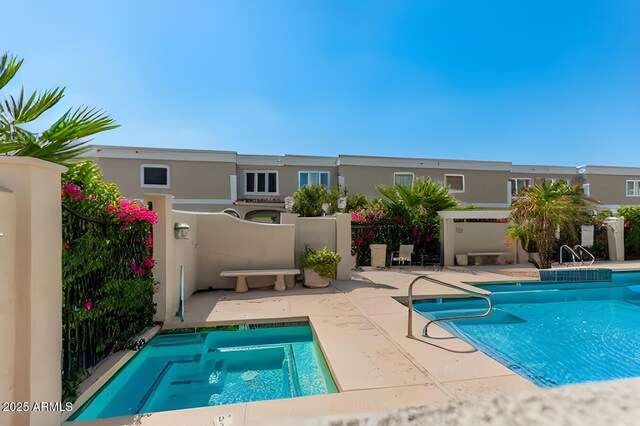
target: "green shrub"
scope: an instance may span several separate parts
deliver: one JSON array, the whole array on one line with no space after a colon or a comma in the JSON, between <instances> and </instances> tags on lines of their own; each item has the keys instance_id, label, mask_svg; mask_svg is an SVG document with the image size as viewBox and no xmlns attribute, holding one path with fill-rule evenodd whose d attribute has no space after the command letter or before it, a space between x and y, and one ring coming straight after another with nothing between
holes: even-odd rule
<instances>
[{"instance_id":1,"label":"green shrub","mask_svg":"<svg viewBox=\"0 0 640 426\"><path fill-rule=\"evenodd\" d=\"M63 322L63 398L72 398L77 385L96 363L112 352L127 347L129 340L146 327L152 325L155 308L153 301L154 283L152 271L155 262L152 257L152 224L157 222L157 216L141 204L123 199L116 185L104 181L100 169L91 162L76 163L62 176L63 236L62 258L63 298L62 314Z\"/></svg>"},{"instance_id":2,"label":"green shrub","mask_svg":"<svg viewBox=\"0 0 640 426\"><path fill-rule=\"evenodd\" d=\"M341 260L341 256L325 247L320 251L316 251L307 247L301 261L301 267L311 269L323 277L335 280L337 272L337 266Z\"/></svg>"},{"instance_id":3,"label":"green shrub","mask_svg":"<svg viewBox=\"0 0 640 426\"><path fill-rule=\"evenodd\" d=\"M328 203L329 199L329 194L323 185L307 185L298 189L293 196L294 200L294 204L292 209L293 213L297 213L302 217L317 217L322 215L322 203Z\"/></svg>"}]
</instances>

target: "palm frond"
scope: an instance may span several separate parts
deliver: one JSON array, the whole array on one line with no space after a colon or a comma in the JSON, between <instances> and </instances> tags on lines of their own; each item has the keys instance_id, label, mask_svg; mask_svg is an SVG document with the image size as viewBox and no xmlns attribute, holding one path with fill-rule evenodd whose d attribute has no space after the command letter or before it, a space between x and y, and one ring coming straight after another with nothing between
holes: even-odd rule
<instances>
[{"instance_id":1,"label":"palm frond","mask_svg":"<svg viewBox=\"0 0 640 426\"><path fill-rule=\"evenodd\" d=\"M7 85L8 83L14 76L23 64L24 59L18 60L16 56L11 55L11 57L8 53L4 53L0 59L0 89Z\"/></svg>"},{"instance_id":2,"label":"palm frond","mask_svg":"<svg viewBox=\"0 0 640 426\"><path fill-rule=\"evenodd\" d=\"M64 95L64 88L58 88L46 91L40 95L35 91L25 102L24 95L24 89L21 89L20 94L17 100L12 96L5 100L4 105L4 109L12 118L12 124L17 125L27 123L33 121L56 104Z\"/></svg>"}]
</instances>

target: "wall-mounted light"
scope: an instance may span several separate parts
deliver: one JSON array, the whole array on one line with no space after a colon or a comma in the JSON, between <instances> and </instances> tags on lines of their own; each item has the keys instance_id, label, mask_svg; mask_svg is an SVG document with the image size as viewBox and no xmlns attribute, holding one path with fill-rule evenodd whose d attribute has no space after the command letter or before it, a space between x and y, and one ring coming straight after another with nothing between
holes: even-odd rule
<instances>
[{"instance_id":1,"label":"wall-mounted light","mask_svg":"<svg viewBox=\"0 0 640 426\"><path fill-rule=\"evenodd\" d=\"M174 228L175 239L189 239L189 230L190 228L188 224L184 223L175 223Z\"/></svg>"}]
</instances>

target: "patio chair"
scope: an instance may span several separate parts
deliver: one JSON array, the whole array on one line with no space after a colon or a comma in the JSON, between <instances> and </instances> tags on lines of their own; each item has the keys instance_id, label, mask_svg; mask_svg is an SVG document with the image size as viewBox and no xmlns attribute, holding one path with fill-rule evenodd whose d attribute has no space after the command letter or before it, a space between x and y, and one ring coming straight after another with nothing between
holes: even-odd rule
<instances>
[{"instance_id":1,"label":"patio chair","mask_svg":"<svg viewBox=\"0 0 640 426\"><path fill-rule=\"evenodd\" d=\"M398 262L398 264L411 264L412 256L414 247L412 244L406 245L401 244L398 251L391 253L391 265L394 262Z\"/></svg>"}]
</instances>

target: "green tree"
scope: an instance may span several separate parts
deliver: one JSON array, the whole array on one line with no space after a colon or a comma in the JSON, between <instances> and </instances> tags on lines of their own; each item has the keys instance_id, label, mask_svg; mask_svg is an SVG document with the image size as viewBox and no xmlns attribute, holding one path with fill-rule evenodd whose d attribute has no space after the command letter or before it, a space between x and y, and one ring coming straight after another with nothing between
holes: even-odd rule
<instances>
[{"instance_id":1,"label":"green tree","mask_svg":"<svg viewBox=\"0 0 640 426\"><path fill-rule=\"evenodd\" d=\"M535 247L539 252L543 268L550 268L553 254L556 248L556 234L558 229L565 240L577 240L579 236L580 225L589 223L591 214L587 208L591 204L588 198L584 196L579 186L570 186L564 181L551 182L544 180L540 180L530 187L523 189L514 200L511 207L510 220L512 224L506 235L520 239L525 249Z\"/></svg>"},{"instance_id":2,"label":"green tree","mask_svg":"<svg viewBox=\"0 0 640 426\"><path fill-rule=\"evenodd\" d=\"M96 108L84 106L68 110L55 122L47 129L40 133L33 132L26 130L23 126L33 122L44 113L56 105L64 96L65 88L57 88L39 93L35 91L27 98L22 87L18 96L9 96L0 102L0 155L29 156L64 165L68 165L70 160L89 149L86 145L89 141L88 137L98 133L118 127L111 118ZM23 59L19 59L15 56L5 53L0 59L0 91L4 88L12 79L23 64Z\"/></svg>"},{"instance_id":3,"label":"green tree","mask_svg":"<svg viewBox=\"0 0 640 426\"><path fill-rule=\"evenodd\" d=\"M392 186L378 184L375 189L386 198L381 201L384 207L392 217L396 217L403 218L411 222L418 222L428 220L435 218L437 211L445 210L458 206L457 200L449 193L448 188L442 186L431 178L425 177L418 177L414 182L412 186L396 184Z\"/></svg>"}]
</instances>

